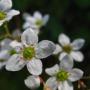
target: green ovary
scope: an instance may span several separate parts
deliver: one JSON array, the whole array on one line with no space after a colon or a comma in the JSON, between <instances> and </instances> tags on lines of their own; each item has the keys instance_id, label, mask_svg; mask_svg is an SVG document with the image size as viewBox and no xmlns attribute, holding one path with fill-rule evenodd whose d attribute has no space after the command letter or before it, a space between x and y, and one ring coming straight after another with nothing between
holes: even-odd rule
<instances>
[{"instance_id":1,"label":"green ovary","mask_svg":"<svg viewBox=\"0 0 90 90\"><path fill-rule=\"evenodd\" d=\"M41 20L37 20L36 23L37 26L40 27L43 25L43 21Z\"/></svg>"},{"instance_id":2,"label":"green ovary","mask_svg":"<svg viewBox=\"0 0 90 90\"><path fill-rule=\"evenodd\" d=\"M0 20L2 20L6 18L6 13L1 11L0 12Z\"/></svg>"},{"instance_id":3,"label":"green ovary","mask_svg":"<svg viewBox=\"0 0 90 90\"><path fill-rule=\"evenodd\" d=\"M26 59L24 60L29 60L33 58L35 55L35 49L32 47L27 47L25 49L24 47L23 53L23 57Z\"/></svg>"},{"instance_id":4,"label":"green ovary","mask_svg":"<svg viewBox=\"0 0 90 90\"><path fill-rule=\"evenodd\" d=\"M64 51L69 54L72 50L72 47L69 45L67 45L63 47L63 51Z\"/></svg>"},{"instance_id":5,"label":"green ovary","mask_svg":"<svg viewBox=\"0 0 90 90\"><path fill-rule=\"evenodd\" d=\"M58 81L63 81L67 80L69 75L68 72L64 71L65 70L60 70L57 74L56 76Z\"/></svg>"}]
</instances>

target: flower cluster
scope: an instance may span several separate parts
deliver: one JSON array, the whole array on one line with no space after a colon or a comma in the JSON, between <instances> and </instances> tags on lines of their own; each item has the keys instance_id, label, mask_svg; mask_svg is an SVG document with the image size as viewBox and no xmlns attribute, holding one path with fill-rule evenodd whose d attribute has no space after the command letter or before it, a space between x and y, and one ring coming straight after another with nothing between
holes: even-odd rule
<instances>
[{"instance_id":1,"label":"flower cluster","mask_svg":"<svg viewBox=\"0 0 90 90\"><path fill-rule=\"evenodd\" d=\"M11 10L12 5L12 1L10 0L0 0L0 26L5 25L6 34L5 38L4 36L0 43L0 68L1 70L4 66L7 71L18 71L24 68L24 66L26 66L28 71L30 74L24 81L25 85L29 88L34 89L40 86L40 85L42 82L44 86L44 90L74 90L72 83L73 82L79 80L83 77L83 71L77 68L74 68L74 62L73 60L80 62L83 61L84 57L82 53L79 51L83 46L85 42L85 40L80 38L75 40L71 43L70 42L70 38L64 34L60 34L58 40L59 44L55 44L51 41L47 40L43 40L39 42L38 34L39 34L41 27L45 26L47 23L49 19L49 15L48 14L43 16L40 12L36 11L33 15L33 16L26 13L23 14L23 19L24 17L25 22L23 25L23 30L25 31L21 32L19 29L13 30L15 31L11 34L9 31L7 24L12 18L14 16L19 14L20 12L16 10ZM53 67L47 68L46 67L45 71L50 77L45 83L44 81L40 76L44 70L43 69L42 59L46 58L51 55L55 55L57 54L59 60L59 64L55 64Z\"/></svg>"}]
</instances>

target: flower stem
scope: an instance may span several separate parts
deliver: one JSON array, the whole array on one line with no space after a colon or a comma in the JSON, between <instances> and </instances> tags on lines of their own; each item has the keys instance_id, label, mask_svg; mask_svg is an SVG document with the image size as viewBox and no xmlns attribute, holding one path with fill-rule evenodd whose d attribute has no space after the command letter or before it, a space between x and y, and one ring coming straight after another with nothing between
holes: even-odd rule
<instances>
[{"instance_id":1,"label":"flower stem","mask_svg":"<svg viewBox=\"0 0 90 90\"><path fill-rule=\"evenodd\" d=\"M43 85L45 84L44 80L39 76L40 80Z\"/></svg>"},{"instance_id":2,"label":"flower stem","mask_svg":"<svg viewBox=\"0 0 90 90\"><path fill-rule=\"evenodd\" d=\"M6 22L5 21L4 27L6 32L6 36L11 37L12 37L12 36L9 31L8 27L8 23Z\"/></svg>"}]
</instances>

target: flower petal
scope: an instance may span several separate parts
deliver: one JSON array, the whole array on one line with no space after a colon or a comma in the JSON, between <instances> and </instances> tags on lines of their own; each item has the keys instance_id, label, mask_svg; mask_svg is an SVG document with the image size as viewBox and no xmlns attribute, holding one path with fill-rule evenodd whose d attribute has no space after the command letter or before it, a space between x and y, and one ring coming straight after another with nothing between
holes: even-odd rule
<instances>
[{"instance_id":1,"label":"flower petal","mask_svg":"<svg viewBox=\"0 0 90 90\"><path fill-rule=\"evenodd\" d=\"M63 52L59 55L59 59L60 61L64 59L63 58L68 54L64 52Z\"/></svg>"},{"instance_id":2,"label":"flower petal","mask_svg":"<svg viewBox=\"0 0 90 90\"><path fill-rule=\"evenodd\" d=\"M54 67L48 68L44 71L49 75L52 76L56 74L59 70L59 66L57 64L53 66Z\"/></svg>"},{"instance_id":3,"label":"flower petal","mask_svg":"<svg viewBox=\"0 0 90 90\"><path fill-rule=\"evenodd\" d=\"M31 17L31 15L25 12L23 15L23 19L26 20L28 20L29 17Z\"/></svg>"},{"instance_id":4,"label":"flower petal","mask_svg":"<svg viewBox=\"0 0 90 90\"><path fill-rule=\"evenodd\" d=\"M53 54L57 54L61 52L62 50L62 49L59 44L56 44L56 48L54 52L53 53Z\"/></svg>"},{"instance_id":5,"label":"flower petal","mask_svg":"<svg viewBox=\"0 0 90 90\"><path fill-rule=\"evenodd\" d=\"M25 22L23 25L23 29L31 28L30 27L30 23L29 22Z\"/></svg>"},{"instance_id":6,"label":"flower petal","mask_svg":"<svg viewBox=\"0 0 90 90\"><path fill-rule=\"evenodd\" d=\"M4 20L0 20L0 25L1 27L6 20L5 18Z\"/></svg>"},{"instance_id":7,"label":"flower petal","mask_svg":"<svg viewBox=\"0 0 90 90\"><path fill-rule=\"evenodd\" d=\"M77 39L73 41L71 45L72 45L73 50L78 50L82 48L85 42L85 40L83 39Z\"/></svg>"},{"instance_id":8,"label":"flower petal","mask_svg":"<svg viewBox=\"0 0 90 90\"><path fill-rule=\"evenodd\" d=\"M42 72L42 64L41 60L33 58L32 60L27 63L27 68L30 73L34 75L40 75Z\"/></svg>"},{"instance_id":9,"label":"flower petal","mask_svg":"<svg viewBox=\"0 0 90 90\"><path fill-rule=\"evenodd\" d=\"M10 10L7 14L7 21L11 20L13 16L15 16L20 14L20 12L16 10Z\"/></svg>"},{"instance_id":10,"label":"flower petal","mask_svg":"<svg viewBox=\"0 0 90 90\"><path fill-rule=\"evenodd\" d=\"M19 42L15 40L13 40L10 44L11 47L13 48L18 47L16 46L22 47L22 44Z\"/></svg>"},{"instance_id":11,"label":"flower petal","mask_svg":"<svg viewBox=\"0 0 90 90\"><path fill-rule=\"evenodd\" d=\"M35 34L33 30L29 28L30 29L25 30L22 35L21 38L23 44L26 45L33 45L37 44L38 40L38 36Z\"/></svg>"},{"instance_id":12,"label":"flower petal","mask_svg":"<svg viewBox=\"0 0 90 90\"><path fill-rule=\"evenodd\" d=\"M69 56L67 55L61 60L60 64L60 68L64 68L66 70L72 69L72 68L74 65L73 59Z\"/></svg>"},{"instance_id":13,"label":"flower petal","mask_svg":"<svg viewBox=\"0 0 90 90\"><path fill-rule=\"evenodd\" d=\"M0 65L0 70L6 65L7 61L3 61L3 63L1 60Z\"/></svg>"},{"instance_id":14,"label":"flower petal","mask_svg":"<svg viewBox=\"0 0 90 90\"><path fill-rule=\"evenodd\" d=\"M50 16L49 15L45 15L43 18L43 25L46 25L48 21Z\"/></svg>"},{"instance_id":15,"label":"flower petal","mask_svg":"<svg viewBox=\"0 0 90 90\"><path fill-rule=\"evenodd\" d=\"M42 16L40 12L36 11L33 16L37 19L42 19Z\"/></svg>"},{"instance_id":16,"label":"flower petal","mask_svg":"<svg viewBox=\"0 0 90 90\"><path fill-rule=\"evenodd\" d=\"M0 0L0 10L6 11L7 10L11 8L12 6L12 0Z\"/></svg>"},{"instance_id":17,"label":"flower petal","mask_svg":"<svg viewBox=\"0 0 90 90\"><path fill-rule=\"evenodd\" d=\"M60 82L59 87L58 85L58 90L73 90L73 86L71 82L65 81L64 82Z\"/></svg>"},{"instance_id":18,"label":"flower petal","mask_svg":"<svg viewBox=\"0 0 90 90\"><path fill-rule=\"evenodd\" d=\"M11 48L9 44L13 41L12 40L7 38L1 41L1 50L10 50Z\"/></svg>"},{"instance_id":19,"label":"flower petal","mask_svg":"<svg viewBox=\"0 0 90 90\"><path fill-rule=\"evenodd\" d=\"M28 78L24 80L25 84L28 88L33 89L38 88L40 85L40 80L38 76L28 76L30 77L26 77Z\"/></svg>"},{"instance_id":20,"label":"flower petal","mask_svg":"<svg viewBox=\"0 0 90 90\"><path fill-rule=\"evenodd\" d=\"M2 50L0 53L0 58L1 60L5 60L9 59L10 55L8 50Z\"/></svg>"},{"instance_id":21,"label":"flower petal","mask_svg":"<svg viewBox=\"0 0 90 90\"><path fill-rule=\"evenodd\" d=\"M76 68L74 69L70 72L69 80L73 82L78 80L82 78L83 74L83 71L79 69Z\"/></svg>"},{"instance_id":22,"label":"flower petal","mask_svg":"<svg viewBox=\"0 0 90 90\"><path fill-rule=\"evenodd\" d=\"M37 29L37 27L36 23L37 19L29 14L28 13L24 13L23 16L23 17L25 20L25 22L23 26L24 29L31 28L34 30L35 29Z\"/></svg>"},{"instance_id":23,"label":"flower petal","mask_svg":"<svg viewBox=\"0 0 90 90\"><path fill-rule=\"evenodd\" d=\"M19 42L15 40L11 42L10 45L15 51L16 53L20 53L22 51L23 47L23 45Z\"/></svg>"},{"instance_id":24,"label":"flower petal","mask_svg":"<svg viewBox=\"0 0 90 90\"><path fill-rule=\"evenodd\" d=\"M82 53L78 51L74 52L75 51L71 52L71 57L72 55L73 59L76 59L74 60L80 62L83 61L84 57Z\"/></svg>"},{"instance_id":25,"label":"flower petal","mask_svg":"<svg viewBox=\"0 0 90 90\"><path fill-rule=\"evenodd\" d=\"M26 64L24 60L21 60L23 59L19 56L21 55L15 54L12 56L11 57L8 61L6 65L6 70L11 71L18 71L22 69L25 65Z\"/></svg>"},{"instance_id":26,"label":"flower petal","mask_svg":"<svg viewBox=\"0 0 90 90\"><path fill-rule=\"evenodd\" d=\"M27 24L28 22L30 26L31 23L34 24L36 20L34 17L27 13L25 13L24 12L23 17Z\"/></svg>"},{"instance_id":27,"label":"flower petal","mask_svg":"<svg viewBox=\"0 0 90 90\"><path fill-rule=\"evenodd\" d=\"M59 43L63 46L70 44L70 40L69 37L62 33L63 34L60 34L58 39Z\"/></svg>"},{"instance_id":28,"label":"flower petal","mask_svg":"<svg viewBox=\"0 0 90 90\"><path fill-rule=\"evenodd\" d=\"M46 86L50 88L50 90L57 90L58 86L58 82L57 82L55 77L53 77L49 78L46 82Z\"/></svg>"},{"instance_id":29,"label":"flower petal","mask_svg":"<svg viewBox=\"0 0 90 90\"><path fill-rule=\"evenodd\" d=\"M54 43L50 41L46 40L44 40L40 42L37 47L36 53L36 57L39 58L45 58L51 55L51 53L52 55L56 47Z\"/></svg>"}]
</instances>

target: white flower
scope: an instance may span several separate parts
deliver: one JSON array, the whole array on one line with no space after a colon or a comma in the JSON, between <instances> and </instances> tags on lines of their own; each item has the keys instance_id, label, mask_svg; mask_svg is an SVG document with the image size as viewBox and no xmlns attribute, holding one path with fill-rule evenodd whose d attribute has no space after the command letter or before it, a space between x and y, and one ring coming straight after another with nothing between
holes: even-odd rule
<instances>
[{"instance_id":1,"label":"white flower","mask_svg":"<svg viewBox=\"0 0 90 90\"><path fill-rule=\"evenodd\" d=\"M34 28L34 31L38 34L39 33L39 29L43 26L47 24L45 23L47 23L49 19L49 15L46 15L42 16L40 12L36 11L33 15L34 16L29 15L28 13L24 13L23 18L24 16L25 22L23 26L24 29L29 28Z\"/></svg>"},{"instance_id":2,"label":"white flower","mask_svg":"<svg viewBox=\"0 0 90 90\"><path fill-rule=\"evenodd\" d=\"M39 87L40 85L40 78L37 76L28 76L27 79L24 80L26 86L31 89L35 89Z\"/></svg>"},{"instance_id":3,"label":"white flower","mask_svg":"<svg viewBox=\"0 0 90 90\"><path fill-rule=\"evenodd\" d=\"M11 10L12 5L12 1L10 0L0 0L0 26L6 21L7 21L11 20L13 16L18 15L20 12L16 10L12 9Z\"/></svg>"},{"instance_id":4,"label":"white flower","mask_svg":"<svg viewBox=\"0 0 90 90\"><path fill-rule=\"evenodd\" d=\"M13 49L17 46L21 46L21 44L15 40L13 43L13 46L9 44L14 40L7 38L6 38L0 42L0 69L2 69L2 67L6 65L7 62L11 55L15 54L17 51ZM17 39L18 38L20 37L21 33L19 31L15 30L12 34L13 37ZM14 43L15 43L15 44L14 45Z\"/></svg>"},{"instance_id":5,"label":"white flower","mask_svg":"<svg viewBox=\"0 0 90 90\"><path fill-rule=\"evenodd\" d=\"M34 75L40 75L42 72L42 63L40 59L45 58L51 55L55 49L55 46L53 42L46 40L44 40L38 43L38 37L34 32L32 29L28 29L24 31L21 37L21 41L22 45L15 48L18 50L15 50L19 52L18 53L13 55L8 61L6 65L6 69L10 71L16 71L20 70L26 65L29 72ZM13 45L13 42L11 43L12 47L13 47L14 44L15 45L15 42Z\"/></svg>"},{"instance_id":6,"label":"white flower","mask_svg":"<svg viewBox=\"0 0 90 90\"><path fill-rule=\"evenodd\" d=\"M73 90L73 87L72 82L79 80L83 75L83 71L79 69L76 68L72 69L72 67L69 62L68 64L66 60L63 60L61 64L60 65L60 66L56 64L56 65L50 68L48 68L45 70L47 74L51 76L46 82L46 86L50 88L52 90L58 90L56 89L61 90ZM66 63L66 67L65 65Z\"/></svg>"},{"instance_id":7,"label":"white flower","mask_svg":"<svg viewBox=\"0 0 90 90\"><path fill-rule=\"evenodd\" d=\"M59 41L59 44L56 45L56 49L55 52L53 54L57 54L60 53L60 55L59 55L59 60L62 60L63 57L67 55L69 55L71 58L74 59L75 61L81 62L84 58L83 54L80 51L77 51L80 50L83 46L84 45L85 41L84 39L76 39L76 40L74 40L71 44L70 41L69 37L64 34L63 33L59 35L58 41ZM60 44L60 45L59 45Z\"/></svg>"}]
</instances>

